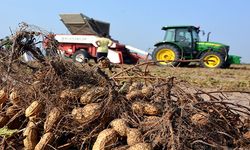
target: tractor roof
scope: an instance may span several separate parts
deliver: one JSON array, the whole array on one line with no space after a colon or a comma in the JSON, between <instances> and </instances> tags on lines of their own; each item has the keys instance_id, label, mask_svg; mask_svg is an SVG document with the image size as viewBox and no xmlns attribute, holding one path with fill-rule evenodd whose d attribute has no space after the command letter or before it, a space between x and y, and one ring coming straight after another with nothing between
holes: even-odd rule
<instances>
[{"instance_id":1,"label":"tractor roof","mask_svg":"<svg viewBox=\"0 0 250 150\"><path fill-rule=\"evenodd\" d=\"M197 27L190 25L180 25L178 26L166 26L162 27L162 30L170 29L177 28L190 28L199 29L199 27Z\"/></svg>"}]
</instances>

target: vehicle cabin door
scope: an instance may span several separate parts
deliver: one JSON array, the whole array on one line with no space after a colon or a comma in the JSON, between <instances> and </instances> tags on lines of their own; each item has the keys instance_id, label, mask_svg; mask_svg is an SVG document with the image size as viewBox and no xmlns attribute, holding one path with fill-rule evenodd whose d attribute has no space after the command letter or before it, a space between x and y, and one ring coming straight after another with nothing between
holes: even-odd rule
<instances>
[{"instance_id":1,"label":"vehicle cabin door","mask_svg":"<svg viewBox=\"0 0 250 150\"><path fill-rule=\"evenodd\" d=\"M175 39L176 43L182 47L184 52L183 52L185 56L189 56L192 57L193 48L192 41L192 33L186 28L179 28L177 29L176 30L176 35Z\"/></svg>"}]
</instances>

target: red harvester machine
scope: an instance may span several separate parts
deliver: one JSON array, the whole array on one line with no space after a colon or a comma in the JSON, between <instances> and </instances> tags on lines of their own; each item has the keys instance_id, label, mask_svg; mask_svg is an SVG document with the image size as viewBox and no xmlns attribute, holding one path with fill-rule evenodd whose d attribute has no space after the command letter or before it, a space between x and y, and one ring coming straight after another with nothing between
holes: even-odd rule
<instances>
[{"instance_id":1,"label":"red harvester machine","mask_svg":"<svg viewBox=\"0 0 250 150\"><path fill-rule=\"evenodd\" d=\"M61 20L67 28L71 34L58 34L54 35L56 40L59 42L59 51L65 56L73 59L74 61L83 62L87 60L92 59L96 60L96 52L97 48L96 41L103 33L110 35L109 31L110 25L109 23L93 19L86 16L82 14L60 14ZM108 57L112 63L121 63L132 64L137 63L139 59L145 58L149 54L142 50L135 48L131 46L122 44L115 40L111 39L113 43L109 50Z\"/></svg>"}]
</instances>

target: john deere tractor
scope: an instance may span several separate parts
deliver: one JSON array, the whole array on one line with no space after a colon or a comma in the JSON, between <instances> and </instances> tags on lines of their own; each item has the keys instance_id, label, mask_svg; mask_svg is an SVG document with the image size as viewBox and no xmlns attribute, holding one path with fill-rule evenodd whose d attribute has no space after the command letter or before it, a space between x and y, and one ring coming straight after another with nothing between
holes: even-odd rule
<instances>
[{"instance_id":1,"label":"john deere tractor","mask_svg":"<svg viewBox=\"0 0 250 150\"><path fill-rule=\"evenodd\" d=\"M158 62L158 64L162 65L183 66L188 65L190 62L195 60L199 62L201 67L212 68L225 68L229 67L231 63L240 64L240 57L233 55L229 55L229 46L227 45L215 42L209 42L209 34L206 42L201 42L199 36L200 28L193 26L166 26L161 29L166 31L165 36L163 41L155 44L155 48L152 54L153 60Z\"/></svg>"}]
</instances>

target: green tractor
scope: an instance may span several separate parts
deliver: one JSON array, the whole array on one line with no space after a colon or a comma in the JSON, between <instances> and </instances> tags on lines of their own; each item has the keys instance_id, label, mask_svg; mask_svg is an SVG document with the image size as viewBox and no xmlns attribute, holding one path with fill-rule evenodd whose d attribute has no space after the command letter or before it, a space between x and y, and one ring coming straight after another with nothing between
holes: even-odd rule
<instances>
[{"instance_id":1,"label":"green tractor","mask_svg":"<svg viewBox=\"0 0 250 150\"><path fill-rule=\"evenodd\" d=\"M198 61L202 67L209 68L228 68L232 64L240 64L240 57L233 55L229 55L229 46L227 45L215 42L209 42L209 33L207 38L207 42L200 41L199 34L200 30L199 27L191 26L166 26L161 29L166 31L165 36L163 41L155 44L155 48L152 54L153 60L158 62L158 64L163 65L182 66L186 66L192 61Z\"/></svg>"}]
</instances>

